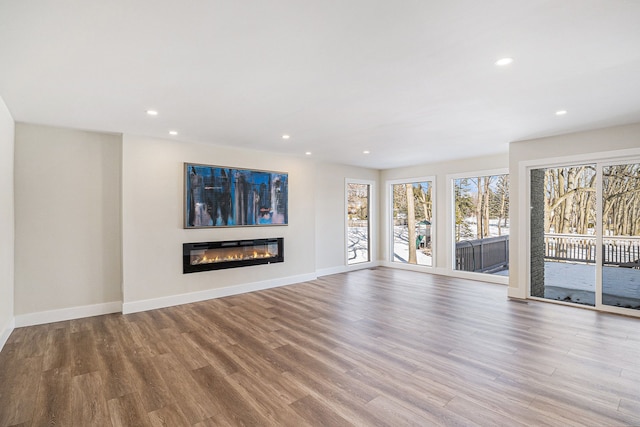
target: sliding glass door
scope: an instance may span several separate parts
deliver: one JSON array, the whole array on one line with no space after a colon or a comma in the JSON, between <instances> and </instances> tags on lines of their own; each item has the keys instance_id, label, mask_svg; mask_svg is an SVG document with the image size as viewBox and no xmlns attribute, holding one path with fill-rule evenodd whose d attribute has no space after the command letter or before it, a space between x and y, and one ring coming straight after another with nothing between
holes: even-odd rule
<instances>
[{"instance_id":1,"label":"sliding glass door","mask_svg":"<svg viewBox=\"0 0 640 427\"><path fill-rule=\"evenodd\" d=\"M596 237L595 233L596 213L596 164L583 164L569 166L534 169L530 171L531 199L530 279L531 287L531 296L580 304L594 306L596 291Z\"/></svg>"},{"instance_id":2,"label":"sliding glass door","mask_svg":"<svg viewBox=\"0 0 640 427\"><path fill-rule=\"evenodd\" d=\"M603 239L602 274L602 304L612 306L640 310L640 163L605 165L602 169L602 208L603 214L602 229Z\"/></svg>"},{"instance_id":3,"label":"sliding glass door","mask_svg":"<svg viewBox=\"0 0 640 427\"><path fill-rule=\"evenodd\" d=\"M530 296L535 297L592 306L611 311L623 309L640 310L640 162L595 162L593 163L530 169Z\"/></svg>"}]
</instances>

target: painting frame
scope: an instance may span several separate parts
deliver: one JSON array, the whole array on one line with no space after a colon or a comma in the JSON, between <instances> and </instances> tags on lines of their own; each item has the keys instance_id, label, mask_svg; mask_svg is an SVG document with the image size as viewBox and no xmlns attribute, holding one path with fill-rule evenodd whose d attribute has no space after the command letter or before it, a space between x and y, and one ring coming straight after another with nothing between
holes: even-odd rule
<instances>
[{"instance_id":1,"label":"painting frame","mask_svg":"<svg viewBox=\"0 0 640 427\"><path fill-rule=\"evenodd\" d=\"M268 226L288 226L288 173L286 172L232 167L185 162L183 168L184 189L183 222L184 229Z\"/></svg>"}]
</instances>

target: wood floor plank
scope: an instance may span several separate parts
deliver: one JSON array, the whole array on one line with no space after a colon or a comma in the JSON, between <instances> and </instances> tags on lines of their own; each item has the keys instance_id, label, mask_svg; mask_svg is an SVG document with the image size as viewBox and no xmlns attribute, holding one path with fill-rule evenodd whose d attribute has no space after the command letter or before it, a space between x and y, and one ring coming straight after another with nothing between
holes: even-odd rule
<instances>
[{"instance_id":1,"label":"wood floor plank","mask_svg":"<svg viewBox=\"0 0 640 427\"><path fill-rule=\"evenodd\" d=\"M186 426L190 425L180 406L175 404L171 404L149 413L150 424L154 427L163 427ZM218 426L223 425L231 425L229 424L214 423L216 424L210 424ZM200 422L194 425L201 425Z\"/></svg>"},{"instance_id":2,"label":"wood floor plank","mask_svg":"<svg viewBox=\"0 0 640 427\"><path fill-rule=\"evenodd\" d=\"M444 426L465 426L482 425L471 422L467 419L461 417L450 411L443 409L428 412L422 411L416 411L413 407L405 405L399 400L382 395L377 397L366 404L366 409L383 421L385 425L394 426L423 426L428 425L435 426L439 425Z\"/></svg>"},{"instance_id":3,"label":"wood floor plank","mask_svg":"<svg viewBox=\"0 0 640 427\"><path fill-rule=\"evenodd\" d=\"M147 427L151 425L148 415L142 403L142 401L138 393L131 393L107 401L110 418L113 427L123 427L134 426Z\"/></svg>"},{"instance_id":4,"label":"wood floor plank","mask_svg":"<svg viewBox=\"0 0 640 427\"><path fill-rule=\"evenodd\" d=\"M342 417L334 410L330 407L322 404L322 403L312 396L306 396L292 403L291 407L302 417L312 425L320 419L323 426L330 427L334 426L337 427L352 425L349 421Z\"/></svg>"},{"instance_id":5,"label":"wood floor plank","mask_svg":"<svg viewBox=\"0 0 640 427\"><path fill-rule=\"evenodd\" d=\"M176 403L190 423L193 424L216 415L215 406L206 392L190 374L190 373L173 354L168 353L159 356L155 359L160 373L168 385Z\"/></svg>"},{"instance_id":6,"label":"wood floor plank","mask_svg":"<svg viewBox=\"0 0 640 427\"><path fill-rule=\"evenodd\" d=\"M58 369L72 366L71 365L71 341L70 334L68 329L51 329L48 332L45 344L46 344L46 349L44 353L43 364L43 370Z\"/></svg>"},{"instance_id":7,"label":"wood floor plank","mask_svg":"<svg viewBox=\"0 0 640 427\"><path fill-rule=\"evenodd\" d=\"M92 372L74 376L71 379L71 425L102 426L108 427L112 425L106 399L103 393L103 386L101 377L98 372ZM82 332L75 332L78 334Z\"/></svg>"},{"instance_id":8,"label":"wood floor plank","mask_svg":"<svg viewBox=\"0 0 640 427\"><path fill-rule=\"evenodd\" d=\"M65 366L46 370L42 372L36 400L35 409L31 423L32 426L42 426L71 425L71 381L70 366Z\"/></svg>"},{"instance_id":9,"label":"wood floor plank","mask_svg":"<svg viewBox=\"0 0 640 427\"><path fill-rule=\"evenodd\" d=\"M228 375L238 371L239 368L237 363L225 353L222 348L229 345L225 343L217 341L202 330L196 330L185 334L185 338L190 341L191 345L198 349L203 359L207 360L207 363L215 367L219 371L225 375Z\"/></svg>"},{"instance_id":10,"label":"wood floor plank","mask_svg":"<svg viewBox=\"0 0 640 427\"><path fill-rule=\"evenodd\" d=\"M168 387L154 362L154 357L141 350L127 354L125 358L125 365L137 391L140 395L145 408L149 412L159 409L173 402L173 397Z\"/></svg>"},{"instance_id":11,"label":"wood floor plank","mask_svg":"<svg viewBox=\"0 0 640 427\"><path fill-rule=\"evenodd\" d=\"M227 347L227 351L242 368L240 372L253 380L257 387L264 387L269 390L272 395L277 397L289 404L308 394L307 392L296 384L279 369L279 365L273 364L267 359L260 357L255 357L251 350L237 345Z\"/></svg>"},{"instance_id":12,"label":"wood floor plank","mask_svg":"<svg viewBox=\"0 0 640 427\"><path fill-rule=\"evenodd\" d=\"M39 385L42 362L42 357L34 357L30 358L16 358L4 363L2 367L4 374L0 376L0 425L3 426L9 426L21 423L29 423L32 419L35 408Z\"/></svg>"},{"instance_id":13,"label":"wood floor plank","mask_svg":"<svg viewBox=\"0 0 640 427\"><path fill-rule=\"evenodd\" d=\"M242 395L235 390L226 380L221 374L210 366L209 366L190 372L195 379L210 396L216 413L233 425L266 425L268 420L261 414L253 410L249 402L243 399Z\"/></svg>"},{"instance_id":14,"label":"wood floor plank","mask_svg":"<svg viewBox=\"0 0 640 427\"><path fill-rule=\"evenodd\" d=\"M376 268L322 277L317 280L279 288L128 315L115 314L15 329L0 353L0 426L80 425L205 426L402 425L538 425L565 426L600 425L640 425L640 319L626 317L539 302L518 303L507 300L505 286L386 268Z\"/></svg>"},{"instance_id":15,"label":"wood floor plank","mask_svg":"<svg viewBox=\"0 0 640 427\"><path fill-rule=\"evenodd\" d=\"M83 375L92 372L98 371L100 367L99 359L97 353L95 337L92 330L83 328L82 325L78 325L78 331L70 334L72 353L72 376Z\"/></svg>"},{"instance_id":16,"label":"wood floor plank","mask_svg":"<svg viewBox=\"0 0 640 427\"><path fill-rule=\"evenodd\" d=\"M516 420L517 416L513 417L507 416L493 411L459 396L457 396L444 407L448 410L458 415L467 419L471 422L476 422L476 420L482 420L482 425L488 425L522 427L526 427L530 424L525 423L520 420Z\"/></svg>"},{"instance_id":17,"label":"wood floor plank","mask_svg":"<svg viewBox=\"0 0 640 427\"><path fill-rule=\"evenodd\" d=\"M197 369L205 366L210 363L200 350L198 345L188 338L188 334L194 332L194 329L180 333L179 330L169 329L162 330L167 345L170 349L170 353L176 356L185 366L189 370Z\"/></svg>"},{"instance_id":18,"label":"wood floor plank","mask_svg":"<svg viewBox=\"0 0 640 427\"><path fill-rule=\"evenodd\" d=\"M102 378L103 380L105 397L109 400L113 399L135 392L136 388L131 374L126 365L124 353L119 345L103 347L98 353L98 357L100 362Z\"/></svg>"},{"instance_id":19,"label":"wood floor plank","mask_svg":"<svg viewBox=\"0 0 640 427\"><path fill-rule=\"evenodd\" d=\"M301 417L290 407L288 403L283 401L281 396L273 394L269 388L260 384L256 385L255 381L255 377L250 377L237 372L225 378L229 383L239 394L252 407L254 411L260 413L267 421L267 425L287 426L296 427L308 425L308 422Z\"/></svg>"}]
</instances>

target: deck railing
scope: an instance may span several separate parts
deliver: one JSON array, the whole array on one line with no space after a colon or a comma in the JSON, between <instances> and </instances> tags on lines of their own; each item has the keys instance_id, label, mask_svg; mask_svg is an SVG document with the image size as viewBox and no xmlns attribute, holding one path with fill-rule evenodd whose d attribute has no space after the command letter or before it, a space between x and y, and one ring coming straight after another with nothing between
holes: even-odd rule
<instances>
[{"instance_id":1,"label":"deck railing","mask_svg":"<svg viewBox=\"0 0 640 427\"><path fill-rule=\"evenodd\" d=\"M551 234L545 234L545 258L550 260L569 261L589 263L596 263L596 236L586 235L562 234ZM637 262L640 257L640 237L631 237L621 236L619 237L604 237L602 250L603 252L603 261L605 265L622 265Z\"/></svg>"},{"instance_id":2,"label":"deck railing","mask_svg":"<svg viewBox=\"0 0 640 427\"><path fill-rule=\"evenodd\" d=\"M509 258L509 235L473 240L457 242L455 251L456 257L456 270L476 272L486 272L494 270L499 270L508 268Z\"/></svg>"},{"instance_id":3,"label":"deck railing","mask_svg":"<svg viewBox=\"0 0 640 427\"><path fill-rule=\"evenodd\" d=\"M475 240L457 242L455 250L456 264L456 270L476 272L486 272L508 268L509 260L509 235ZM544 239L546 260L592 263L596 263L596 237L589 235L563 234L548 233ZM602 251L604 265L640 268L640 237L624 237L604 237Z\"/></svg>"}]
</instances>

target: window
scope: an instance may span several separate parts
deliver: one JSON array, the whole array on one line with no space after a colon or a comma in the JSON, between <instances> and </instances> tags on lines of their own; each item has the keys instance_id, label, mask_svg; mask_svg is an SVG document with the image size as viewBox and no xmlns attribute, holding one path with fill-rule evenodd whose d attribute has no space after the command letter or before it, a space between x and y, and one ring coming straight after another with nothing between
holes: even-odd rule
<instances>
[{"instance_id":1,"label":"window","mask_svg":"<svg viewBox=\"0 0 640 427\"><path fill-rule=\"evenodd\" d=\"M347 181L347 264L349 265L367 262L371 262L370 210L371 192L372 184L363 182L351 181Z\"/></svg>"},{"instance_id":2,"label":"window","mask_svg":"<svg viewBox=\"0 0 640 427\"><path fill-rule=\"evenodd\" d=\"M509 174L479 174L475 176L467 176L453 179L454 224L454 270L503 275L508 275L509 231Z\"/></svg>"},{"instance_id":3,"label":"window","mask_svg":"<svg viewBox=\"0 0 640 427\"><path fill-rule=\"evenodd\" d=\"M433 223L434 211L433 177L408 181L403 181L391 183L390 189L392 197L392 223L391 227L392 233L391 239L393 243L392 250L392 261L395 262L428 266L433 266L433 240L435 227Z\"/></svg>"}]
</instances>

